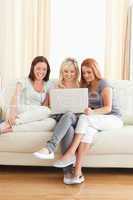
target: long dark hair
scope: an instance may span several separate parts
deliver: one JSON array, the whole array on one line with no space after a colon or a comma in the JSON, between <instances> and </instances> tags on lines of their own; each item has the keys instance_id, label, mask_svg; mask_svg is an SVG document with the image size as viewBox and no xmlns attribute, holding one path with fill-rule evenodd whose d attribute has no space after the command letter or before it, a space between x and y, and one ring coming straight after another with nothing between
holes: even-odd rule
<instances>
[{"instance_id":1,"label":"long dark hair","mask_svg":"<svg viewBox=\"0 0 133 200\"><path fill-rule=\"evenodd\" d=\"M41 62L46 63L47 67L47 73L45 77L44 76L43 81L48 81L49 80L50 70L51 72L50 67L48 60L46 60L48 59L42 56L38 56L34 58L31 64L30 72L28 77L29 77L30 80L34 81L35 79L34 68L37 63Z\"/></svg>"}]
</instances>

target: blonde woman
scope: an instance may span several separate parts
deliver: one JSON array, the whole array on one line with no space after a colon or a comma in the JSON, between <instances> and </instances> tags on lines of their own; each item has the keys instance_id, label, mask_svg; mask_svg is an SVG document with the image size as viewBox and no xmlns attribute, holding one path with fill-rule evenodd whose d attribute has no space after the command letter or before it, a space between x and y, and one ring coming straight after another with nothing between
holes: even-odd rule
<instances>
[{"instance_id":1,"label":"blonde woman","mask_svg":"<svg viewBox=\"0 0 133 200\"><path fill-rule=\"evenodd\" d=\"M121 119L121 114L117 100L118 101L114 94L110 85L106 80L102 78L102 76L100 72L98 63L93 59L87 58L82 62L81 67L81 87L87 87L88 89L89 98L88 103L88 108L85 109L84 114L80 115L78 122L75 129L75 136L73 141L70 147L67 152L63 155L61 159L55 163L54 167L65 167L76 153L76 161L75 166L74 177L70 180L71 184L78 184L83 182L84 181L84 177L82 174L82 168L83 160L88 151L93 140L93 138L97 131L109 130L113 128L121 128L123 124L122 120Z\"/></svg>"},{"instance_id":2,"label":"blonde woman","mask_svg":"<svg viewBox=\"0 0 133 200\"><path fill-rule=\"evenodd\" d=\"M35 156L41 159L53 159L54 157L54 153L57 145L61 142L61 149L63 154L64 154L71 144L74 136L74 129L77 121L77 117L74 113L68 112L63 115L57 115L53 116L56 120L57 121L57 125L55 127L53 134L51 138L47 143L47 146L40 150L34 153ZM61 65L60 72L59 81L57 85L58 88L66 89L67 88L78 88L79 86L79 70L78 65L76 60L72 58L66 58ZM72 165L75 160L72 159L69 163L69 166L65 168L64 169L64 183L69 183L69 178L73 177L72 176Z\"/></svg>"}]
</instances>

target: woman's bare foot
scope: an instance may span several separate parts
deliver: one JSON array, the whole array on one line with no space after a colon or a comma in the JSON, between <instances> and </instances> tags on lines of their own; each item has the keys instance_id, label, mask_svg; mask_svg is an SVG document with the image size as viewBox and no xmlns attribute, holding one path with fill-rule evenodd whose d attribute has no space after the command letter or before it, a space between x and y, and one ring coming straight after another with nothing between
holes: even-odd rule
<instances>
[{"instance_id":1,"label":"woman's bare foot","mask_svg":"<svg viewBox=\"0 0 133 200\"><path fill-rule=\"evenodd\" d=\"M0 133L5 133L12 132L12 128L8 122L3 122L0 127Z\"/></svg>"},{"instance_id":2,"label":"woman's bare foot","mask_svg":"<svg viewBox=\"0 0 133 200\"><path fill-rule=\"evenodd\" d=\"M7 133L12 132L12 128L7 128L5 129L1 130L3 131L0 130L1 133L3 134Z\"/></svg>"}]
</instances>

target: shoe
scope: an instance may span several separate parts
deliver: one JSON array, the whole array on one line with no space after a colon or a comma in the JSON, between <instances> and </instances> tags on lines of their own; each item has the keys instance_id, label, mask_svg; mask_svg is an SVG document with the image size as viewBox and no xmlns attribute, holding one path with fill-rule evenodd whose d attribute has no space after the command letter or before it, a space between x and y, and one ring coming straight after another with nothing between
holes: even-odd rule
<instances>
[{"instance_id":1,"label":"shoe","mask_svg":"<svg viewBox=\"0 0 133 200\"><path fill-rule=\"evenodd\" d=\"M63 184L71 185L69 184L73 184L73 178L68 178L64 176L63 182L65 183Z\"/></svg>"},{"instance_id":2,"label":"shoe","mask_svg":"<svg viewBox=\"0 0 133 200\"><path fill-rule=\"evenodd\" d=\"M78 184L82 184L80 183L84 182L85 179L84 176L75 177L71 178L73 177L69 178L68 178L64 176L63 182L65 183L63 184L71 185Z\"/></svg>"},{"instance_id":3,"label":"shoe","mask_svg":"<svg viewBox=\"0 0 133 200\"><path fill-rule=\"evenodd\" d=\"M59 168L63 168L75 163L76 159L74 155L71 159L72 160L65 160L67 161L63 160L59 160L55 162L53 166Z\"/></svg>"},{"instance_id":4,"label":"shoe","mask_svg":"<svg viewBox=\"0 0 133 200\"><path fill-rule=\"evenodd\" d=\"M72 184L79 184L83 182L84 182L85 179L83 175L82 175L78 177L74 177L71 181L72 181Z\"/></svg>"},{"instance_id":5,"label":"shoe","mask_svg":"<svg viewBox=\"0 0 133 200\"><path fill-rule=\"evenodd\" d=\"M54 152L48 152L50 151L46 148L42 148L42 149L38 151L33 153L34 156L41 159L54 159Z\"/></svg>"},{"instance_id":6,"label":"shoe","mask_svg":"<svg viewBox=\"0 0 133 200\"><path fill-rule=\"evenodd\" d=\"M65 185L66 184L68 185L72 184L72 182L74 175L73 170L70 171L65 174L64 175L63 181Z\"/></svg>"}]
</instances>

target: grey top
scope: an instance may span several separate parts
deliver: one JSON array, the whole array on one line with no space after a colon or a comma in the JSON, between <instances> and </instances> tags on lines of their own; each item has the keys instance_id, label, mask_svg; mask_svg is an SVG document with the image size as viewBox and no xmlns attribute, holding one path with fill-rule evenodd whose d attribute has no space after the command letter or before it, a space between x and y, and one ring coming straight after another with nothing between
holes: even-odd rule
<instances>
[{"instance_id":1,"label":"grey top","mask_svg":"<svg viewBox=\"0 0 133 200\"><path fill-rule=\"evenodd\" d=\"M122 115L121 114L118 100L118 96L117 98L116 96L113 89L109 83L109 82L103 79L102 78L99 82L99 86L98 84L97 91L95 92L93 92L89 89L91 88L88 88L88 92L89 100L88 104L90 108L91 107L93 109L95 109L100 108L104 106L103 99L101 94L104 88L107 87L111 87L113 92L111 93L113 93L112 98L112 108L111 112L107 113L107 115L112 114L120 118L121 118Z\"/></svg>"}]
</instances>

